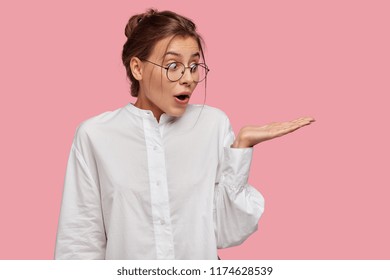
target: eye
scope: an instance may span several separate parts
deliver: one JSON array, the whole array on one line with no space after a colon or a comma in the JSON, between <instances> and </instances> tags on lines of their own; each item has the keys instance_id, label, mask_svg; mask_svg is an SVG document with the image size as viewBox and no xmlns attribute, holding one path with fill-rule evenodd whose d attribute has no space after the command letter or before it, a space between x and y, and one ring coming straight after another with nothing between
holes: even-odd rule
<instances>
[{"instance_id":1,"label":"eye","mask_svg":"<svg viewBox=\"0 0 390 280\"><path fill-rule=\"evenodd\" d=\"M199 64L192 64L190 67L192 73L196 72L198 69Z\"/></svg>"},{"instance_id":2,"label":"eye","mask_svg":"<svg viewBox=\"0 0 390 280\"><path fill-rule=\"evenodd\" d=\"M175 71L179 68L177 63L175 62L171 62L173 63L169 63L168 66L167 65L169 71Z\"/></svg>"}]
</instances>

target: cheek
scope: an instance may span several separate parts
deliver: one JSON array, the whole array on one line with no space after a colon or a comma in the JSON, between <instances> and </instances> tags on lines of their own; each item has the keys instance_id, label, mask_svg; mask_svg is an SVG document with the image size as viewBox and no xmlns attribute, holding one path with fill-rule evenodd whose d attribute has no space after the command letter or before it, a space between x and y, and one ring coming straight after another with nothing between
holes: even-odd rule
<instances>
[{"instance_id":1,"label":"cheek","mask_svg":"<svg viewBox=\"0 0 390 280\"><path fill-rule=\"evenodd\" d=\"M161 87L162 76L161 72L156 70L157 69L153 69L147 74L150 74L146 76L145 82L146 80L147 86L151 89L149 90L155 91L160 87Z\"/></svg>"},{"instance_id":2,"label":"cheek","mask_svg":"<svg viewBox=\"0 0 390 280\"><path fill-rule=\"evenodd\" d=\"M163 93L164 94L169 95L167 94L171 94L175 91L174 90L176 83L174 82L169 81L166 77L163 77L161 81L160 79L160 84L159 84L161 89Z\"/></svg>"},{"instance_id":3,"label":"cheek","mask_svg":"<svg viewBox=\"0 0 390 280\"><path fill-rule=\"evenodd\" d=\"M159 72L156 72L152 77L151 81L153 85L153 88L158 89L160 86L161 88L162 76Z\"/></svg>"}]
</instances>

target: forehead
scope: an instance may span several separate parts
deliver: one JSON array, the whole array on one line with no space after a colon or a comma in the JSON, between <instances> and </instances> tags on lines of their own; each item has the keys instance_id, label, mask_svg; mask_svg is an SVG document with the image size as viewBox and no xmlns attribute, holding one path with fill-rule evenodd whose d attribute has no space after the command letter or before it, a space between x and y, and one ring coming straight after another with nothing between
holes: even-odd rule
<instances>
[{"instance_id":1,"label":"forehead","mask_svg":"<svg viewBox=\"0 0 390 280\"><path fill-rule=\"evenodd\" d=\"M180 55L184 57L191 56L196 53L199 53L200 51L198 43L194 37L187 37L177 36L165 38L157 42L150 57L162 58L168 53L175 53Z\"/></svg>"}]
</instances>

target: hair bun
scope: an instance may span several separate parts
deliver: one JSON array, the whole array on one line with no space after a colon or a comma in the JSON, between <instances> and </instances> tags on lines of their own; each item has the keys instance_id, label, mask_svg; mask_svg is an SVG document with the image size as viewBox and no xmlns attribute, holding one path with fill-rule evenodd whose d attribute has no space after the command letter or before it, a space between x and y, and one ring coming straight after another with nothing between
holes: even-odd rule
<instances>
[{"instance_id":1,"label":"hair bun","mask_svg":"<svg viewBox=\"0 0 390 280\"><path fill-rule=\"evenodd\" d=\"M149 9L144 13L135 15L130 18L125 28L125 34L127 38L129 38L133 32L134 30L142 20L155 14L158 12L156 9Z\"/></svg>"}]
</instances>

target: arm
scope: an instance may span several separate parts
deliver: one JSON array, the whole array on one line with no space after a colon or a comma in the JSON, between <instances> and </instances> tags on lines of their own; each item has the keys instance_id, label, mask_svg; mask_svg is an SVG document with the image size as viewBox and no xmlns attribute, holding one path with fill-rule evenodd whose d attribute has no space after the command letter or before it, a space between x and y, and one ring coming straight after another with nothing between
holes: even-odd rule
<instances>
[{"instance_id":1,"label":"arm","mask_svg":"<svg viewBox=\"0 0 390 280\"><path fill-rule=\"evenodd\" d=\"M236 139L235 138L228 120L224 143L224 152L218 177L215 188L214 205L214 218L217 241L218 248L224 248L241 244L249 235L256 231L258 221L264 210L264 200L261 194L254 188L247 183L252 155L253 146L264 141L285 135L313 122L313 118L308 117L297 119L289 122L273 123L262 126L247 126L241 129Z\"/></svg>"},{"instance_id":2,"label":"arm","mask_svg":"<svg viewBox=\"0 0 390 280\"><path fill-rule=\"evenodd\" d=\"M235 149L230 147L234 139L234 134L229 123L226 119L223 153L218 172L214 195L214 216L215 230L218 248L224 248L239 245L251 235L257 228L258 221L264 210L264 200L261 194L254 188L248 184L248 178L253 149L249 148Z\"/></svg>"},{"instance_id":3,"label":"arm","mask_svg":"<svg viewBox=\"0 0 390 280\"><path fill-rule=\"evenodd\" d=\"M77 142L81 143L82 141L76 141L77 137L77 132L72 146L68 162L65 179L61 210L59 221L58 228L55 252L55 259L105 259L106 237L103 222L99 187L93 178L83 155L76 146Z\"/></svg>"}]
</instances>

